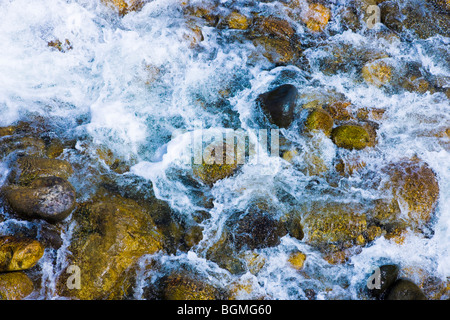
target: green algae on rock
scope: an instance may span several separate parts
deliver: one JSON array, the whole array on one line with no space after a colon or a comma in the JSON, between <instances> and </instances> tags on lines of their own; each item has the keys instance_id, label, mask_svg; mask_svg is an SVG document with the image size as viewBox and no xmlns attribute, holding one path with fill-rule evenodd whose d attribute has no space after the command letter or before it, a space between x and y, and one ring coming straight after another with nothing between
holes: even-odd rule
<instances>
[{"instance_id":1,"label":"green algae on rock","mask_svg":"<svg viewBox=\"0 0 450 320\"><path fill-rule=\"evenodd\" d=\"M320 108L316 108L307 116L305 124L305 128L309 131L322 131L326 136L330 136L332 130L333 124L333 119L330 114L326 111Z\"/></svg>"}]
</instances>

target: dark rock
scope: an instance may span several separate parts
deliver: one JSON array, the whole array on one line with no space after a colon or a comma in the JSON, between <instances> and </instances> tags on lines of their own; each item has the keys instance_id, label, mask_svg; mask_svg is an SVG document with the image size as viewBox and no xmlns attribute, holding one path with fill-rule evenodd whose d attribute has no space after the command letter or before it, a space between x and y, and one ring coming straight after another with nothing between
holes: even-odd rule
<instances>
[{"instance_id":1,"label":"dark rock","mask_svg":"<svg viewBox=\"0 0 450 320\"><path fill-rule=\"evenodd\" d=\"M377 298L381 298L382 299L389 288L390 287L394 284L397 279L399 272L399 267L396 265L384 265L380 267L379 266L380 272L380 289L368 289L371 294L371 295Z\"/></svg>"},{"instance_id":2,"label":"dark rock","mask_svg":"<svg viewBox=\"0 0 450 320\"><path fill-rule=\"evenodd\" d=\"M295 106L298 94L298 90L294 85L290 84L284 84L270 91L260 95L258 98L258 101L264 113L268 117L269 121L281 128L285 128L289 127L293 120Z\"/></svg>"},{"instance_id":3,"label":"dark rock","mask_svg":"<svg viewBox=\"0 0 450 320\"><path fill-rule=\"evenodd\" d=\"M44 219L50 222L56 222L64 220L73 210L76 204L76 192L72 185L64 179L57 177L47 177L35 179L27 186L17 186L13 185L6 187L3 191L5 198L12 211L24 218L29 219Z\"/></svg>"},{"instance_id":4,"label":"dark rock","mask_svg":"<svg viewBox=\"0 0 450 320\"><path fill-rule=\"evenodd\" d=\"M427 300L426 296L418 286L409 280L403 279L398 279L393 285L390 289L387 295L386 300Z\"/></svg>"}]
</instances>

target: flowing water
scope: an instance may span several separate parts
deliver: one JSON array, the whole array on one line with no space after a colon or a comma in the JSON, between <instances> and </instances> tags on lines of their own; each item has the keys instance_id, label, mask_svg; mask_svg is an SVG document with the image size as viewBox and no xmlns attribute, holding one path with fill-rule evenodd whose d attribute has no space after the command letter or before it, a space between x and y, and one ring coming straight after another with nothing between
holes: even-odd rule
<instances>
[{"instance_id":1,"label":"flowing water","mask_svg":"<svg viewBox=\"0 0 450 320\"><path fill-rule=\"evenodd\" d=\"M273 65L266 59L254 59L255 46L234 30L202 25L203 40L194 48L187 34L192 36L179 0L155 0L147 2L141 10L121 16L98 1L86 0L0 0L0 127L38 116L51 119L56 134L67 139L81 140L87 137L99 145L105 145L116 155L134 163L129 172L122 174L124 184L134 175L152 183L155 196L168 202L181 219L190 222L199 210L207 211L210 218L203 221L203 239L188 251L168 254L161 252L141 258L133 298L143 299L150 280L182 265L206 277L213 285L224 288L238 279L252 283L253 291L240 293L240 298L307 299L309 290L314 290L316 299L360 299L368 276L376 266L388 263L415 267L443 282L450 276L450 153L448 137L437 137L436 133L445 131L450 126L450 105L444 91L431 93L370 86L359 80L359 68L350 66L343 72L324 73L323 62L329 54L326 48L358 48L385 52L398 75L405 71L406 64L415 64L431 78L440 80L444 89L450 87L450 39L437 34L424 39L411 35L404 39L385 40L363 25L353 31L344 27L338 13L347 2L331 2L332 18L323 36L311 36L301 23L290 20L305 47L303 54L311 67ZM281 158L264 155L257 161L247 161L237 174L202 189L213 201L213 206L203 207L198 200L198 187L187 183L182 177L189 171L191 132L204 128L263 129L255 103L257 96L271 89L274 83L291 83L297 87L301 96L333 90L342 94L355 106L384 109L384 119L377 128L378 145L359 154L361 158L374 173L384 164L407 157L418 156L436 172L440 190L439 201L432 222L432 232L427 235L410 233L401 245L380 237L342 264L329 264L317 249L289 235L282 237L280 245L256 250L266 261L259 273L233 274L206 258L205 251L217 241L225 221L233 212L244 211L257 199L269 199L280 217L288 212L293 204L303 204L315 200L326 201L331 191L339 190L339 200L359 203L378 198L377 190L370 188L366 177L357 174L332 181L306 175ZM31 297L39 299L55 298L55 277L67 267L65 259L73 225L67 225L63 234L63 246L57 250L47 250L40 262L41 288ZM224 1L220 5L227 10L238 9L243 13L260 12L284 17L280 2ZM42 223L19 220L3 212L7 219L0 223L0 234L14 234L14 230ZM287 257L296 248L308 256L303 271L299 272L288 266ZM322 145L322 156L328 163L338 155L351 155L351 151L340 150L330 141ZM83 200L91 193L88 176L71 180ZM305 146L304 138L298 134L299 123L295 122L290 128L280 131L292 141ZM62 52L48 48L48 41L69 39L72 49ZM67 151L65 157L82 169L85 159ZM4 184L9 168L5 159L0 165L0 184ZM145 266L156 262L164 267L157 272ZM411 272L410 277L418 281L419 276ZM177 128L185 131L175 136ZM311 189L311 180L317 184Z\"/></svg>"}]
</instances>

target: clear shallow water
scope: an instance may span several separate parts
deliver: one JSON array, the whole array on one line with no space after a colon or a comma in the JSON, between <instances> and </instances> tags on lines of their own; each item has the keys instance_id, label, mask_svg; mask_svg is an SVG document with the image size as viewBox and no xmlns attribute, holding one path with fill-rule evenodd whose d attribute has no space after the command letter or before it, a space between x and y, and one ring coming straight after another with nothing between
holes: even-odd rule
<instances>
[{"instance_id":1,"label":"clear shallow water","mask_svg":"<svg viewBox=\"0 0 450 320\"><path fill-rule=\"evenodd\" d=\"M448 141L432 136L450 125L450 105L444 93L419 93L378 89L359 81L356 69L343 74L325 75L319 61L327 52L319 46L305 49L304 54L311 66L309 72L294 66L274 67L266 61L252 62L250 53L255 49L251 41L235 41L232 30L217 30L207 26L201 27L204 39L194 50L185 35L191 34L177 0L155 0L148 3L138 12L132 12L121 18L97 1L8 1L0 0L2 11L0 29L0 125L5 126L34 115L51 118L62 127L61 134L69 138L90 137L96 143L108 146L117 155L136 162L130 172L152 182L155 196L166 201L188 222L199 208L197 194L173 172L188 172L190 168L186 159L190 157L190 134L182 134L171 140L176 129L194 130L202 127L255 129L260 127L254 101L276 81L295 84L301 95L315 90L332 89L345 95L354 106L385 109L385 117L377 130L378 142L376 147L360 153L361 158L374 170L389 162L416 155L428 163L437 175L440 189L440 197L433 223L433 236L409 235L402 246L380 237L343 265L329 265L317 250L290 236L283 237L279 246L257 250L267 262L257 275L247 273L242 277L254 284L252 294L243 293L242 298L306 299L305 288L315 289L318 299L343 298L358 299L368 274L379 264L396 263L402 266L417 266L441 280L450 276L450 151ZM245 210L255 199L263 197L271 200L280 216L288 212L291 204L283 199L288 198L302 203L325 198L323 191L331 187L322 179L317 193L306 189L311 179L280 158L268 157L262 161L246 163L237 175L217 182L209 191L215 207L208 209L211 219L204 222L204 239L188 252L171 255L161 253L141 259L141 273L134 297L141 300L149 276L145 266L152 261L159 261L167 269L187 265L208 277L213 284L225 287L238 278L205 258L205 250L214 244L226 218L233 212ZM436 77L450 77L448 58L450 39L438 35L428 39L388 43L362 30L341 32L340 24L333 20L328 28L339 32L326 38L327 43L387 51L397 73L402 74L406 62L416 62L430 75ZM53 297L56 275L64 269L64 260L72 226L68 226L63 247L57 252L48 251L40 263L43 271L42 289L36 294L36 299ZM359 202L378 197L375 190L365 188L364 177L357 174L341 180L341 200ZM295 248L307 254L304 272L300 273L287 266L287 256ZM49 48L47 43L56 39L69 39L73 49L64 53ZM1 233L10 233L19 226L28 227L26 221L8 220L0 224ZM351 152L339 150L331 143L323 146L323 155L327 160ZM282 133L301 145L307 143L296 131L297 123ZM276 3L255 3L254 7L266 13L274 12L281 4ZM9 167L4 162L0 167L0 183L4 182ZM75 180L75 188L88 193L89 186ZM297 23L297 34L306 38L304 27ZM224 98L220 92L227 88L231 93ZM249 11L238 1L233 6Z\"/></svg>"}]
</instances>

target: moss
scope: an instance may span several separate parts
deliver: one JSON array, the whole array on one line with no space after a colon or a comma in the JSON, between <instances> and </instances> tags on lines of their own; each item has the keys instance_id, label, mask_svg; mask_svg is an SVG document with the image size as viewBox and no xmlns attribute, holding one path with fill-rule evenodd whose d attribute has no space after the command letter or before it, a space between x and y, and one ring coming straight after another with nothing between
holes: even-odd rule
<instances>
[{"instance_id":1,"label":"moss","mask_svg":"<svg viewBox=\"0 0 450 320\"><path fill-rule=\"evenodd\" d=\"M348 149L355 149L360 150L370 145L371 138L367 130L361 126L357 125L342 125L332 130L331 137L333 141L338 147Z\"/></svg>"},{"instance_id":2,"label":"moss","mask_svg":"<svg viewBox=\"0 0 450 320\"><path fill-rule=\"evenodd\" d=\"M21 300L29 295L33 292L34 288L33 283L29 277L25 273L21 272L10 272L6 273L0 274L0 300Z\"/></svg>"},{"instance_id":3,"label":"moss","mask_svg":"<svg viewBox=\"0 0 450 320\"><path fill-rule=\"evenodd\" d=\"M44 248L40 242L36 240L27 238L20 238L9 236L2 236L0 239L0 272L26 270L33 267L40 259L44 253Z\"/></svg>"}]
</instances>

